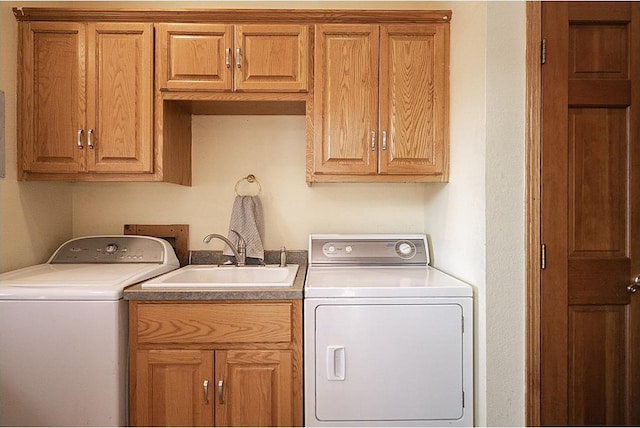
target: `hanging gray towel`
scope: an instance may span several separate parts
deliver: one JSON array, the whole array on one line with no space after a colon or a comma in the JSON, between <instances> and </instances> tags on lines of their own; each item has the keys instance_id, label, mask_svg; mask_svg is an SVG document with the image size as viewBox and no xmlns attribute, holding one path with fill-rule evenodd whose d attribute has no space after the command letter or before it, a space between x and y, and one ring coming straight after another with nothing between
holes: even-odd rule
<instances>
[{"instance_id":1,"label":"hanging gray towel","mask_svg":"<svg viewBox=\"0 0 640 428\"><path fill-rule=\"evenodd\" d=\"M231 242L237 242L237 236L230 229L237 231L242 236L246 243L246 256L263 260L264 256L263 238L264 232L264 220L261 202L259 196L236 196L233 206L230 221L228 237ZM223 251L223 255L233 255L233 253L227 244Z\"/></svg>"}]
</instances>

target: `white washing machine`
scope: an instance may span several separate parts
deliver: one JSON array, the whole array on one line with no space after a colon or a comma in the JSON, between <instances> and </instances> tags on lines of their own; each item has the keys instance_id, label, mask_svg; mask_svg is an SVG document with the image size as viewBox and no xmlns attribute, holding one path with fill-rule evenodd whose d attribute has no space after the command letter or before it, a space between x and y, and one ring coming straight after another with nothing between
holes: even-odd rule
<instances>
[{"instance_id":1,"label":"white washing machine","mask_svg":"<svg viewBox=\"0 0 640 428\"><path fill-rule=\"evenodd\" d=\"M0 426L127 426L127 304L123 299L123 288L178 268L179 263L171 246L165 240L141 236L96 236L73 239L63 244L46 263L0 274Z\"/></svg>"},{"instance_id":2,"label":"white washing machine","mask_svg":"<svg viewBox=\"0 0 640 428\"><path fill-rule=\"evenodd\" d=\"M426 235L376 235L310 235L309 262L304 293L304 397L306 426L473 426L473 292L472 287L430 266Z\"/></svg>"}]
</instances>

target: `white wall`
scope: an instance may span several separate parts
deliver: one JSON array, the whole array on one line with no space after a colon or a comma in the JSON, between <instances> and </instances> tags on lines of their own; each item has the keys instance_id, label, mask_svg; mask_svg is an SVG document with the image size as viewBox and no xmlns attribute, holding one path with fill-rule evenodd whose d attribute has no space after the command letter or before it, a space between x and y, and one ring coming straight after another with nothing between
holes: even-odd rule
<instances>
[{"instance_id":1,"label":"white wall","mask_svg":"<svg viewBox=\"0 0 640 428\"><path fill-rule=\"evenodd\" d=\"M6 171L5 178L0 178L0 273L45 261L61 242L71 237L72 232L71 185L67 183L51 183L17 182L17 137L16 133L17 109L16 104L17 82L17 23L13 16L11 3L0 2L0 88L5 94L5 155Z\"/></svg>"},{"instance_id":2,"label":"white wall","mask_svg":"<svg viewBox=\"0 0 640 428\"><path fill-rule=\"evenodd\" d=\"M314 184L311 188L305 184L305 116L192 116L193 145L193 187L187 187L158 183L92 183L78 184L74 190L74 235L97 233L121 233L123 223L154 223L158 224L185 223L190 225L190 248L195 249L222 249L221 242L202 243L202 237L213 232L226 234L235 193L234 189L237 181L249 174L254 174L261 184L263 205L265 216L265 248L278 249L283 245L291 249L307 249L308 233L359 232L375 231L388 232L412 231L420 232L424 231L422 185L382 184ZM243 182L240 190L255 190Z\"/></svg>"},{"instance_id":3,"label":"white wall","mask_svg":"<svg viewBox=\"0 0 640 428\"><path fill-rule=\"evenodd\" d=\"M266 248L305 249L310 232L424 232L430 234L434 265L474 285L476 296L476 424L481 425L524 425L524 312L523 185L524 163L524 2L353 2L349 3L295 2L180 2L177 7L292 7L406 9L451 9L451 155L450 182L446 184L315 184L308 188L304 176L304 118L300 116L196 116L192 117L194 171L192 188L162 183L16 183L14 170L12 179L0 180L2 223L0 253L0 270L45 258L64 237L98 233L120 233L124 223L190 223L192 249L221 249L219 243L206 245L200 241L206 233L226 231L237 179L253 172L261 182L266 221ZM0 32L2 62L1 87L7 94L7 163L15 163L15 76L16 26L8 4L0 2L3 17ZM112 3L107 7L176 7L176 3ZM19 257L10 251L8 243L27 241L19 246ZM98 3L74 3L74 7L98 7ZM22 2L26 7L39 4Z\"/></svg>"},{"instance_id":4,"label":"white wall","mask_svg":"<svg viewBox=\"0 0 640 428\"><path fill-rule=\"evenodd\" d=\"M451 23L450 118L451 148L450 181L446 184L425 187L425 217L426 231L430 236L435 266L473 285L475 292L475 384L476 424L481 425L491 424L487 418L487 406L486 363L487 359L486 336L486 276L485 261L486 210L485 206L486 190L485 178L486 150L486 77L487 31L486 27L487 5L483 2L454 2L449 5L454 10ZM438 3L440 7L447 7L447 3Z\"/></svg>"},{"instance_id":5,"label":"white wall","mask_svg":"<svg viewBox=\"0 0 640 428\"><path fill-rule=\"evenodd\" d=\"M525 331L524 317L525 289L524 225L525 127L525 2L489 2L487 10L487 82L486 205L486 336L487 419L493 426L525 425L524 410L525 369L524 365Z\"/></svg>"}]
</instances>

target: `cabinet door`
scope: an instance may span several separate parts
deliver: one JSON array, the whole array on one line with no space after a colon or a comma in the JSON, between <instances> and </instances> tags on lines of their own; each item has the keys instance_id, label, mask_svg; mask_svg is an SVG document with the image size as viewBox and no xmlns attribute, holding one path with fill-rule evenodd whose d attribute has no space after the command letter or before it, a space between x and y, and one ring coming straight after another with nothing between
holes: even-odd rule
<instances>
[{"instance_id":1,"label":"cabinet door","mask_svg":"<svg viewBox=\"0 0 640 428\"><path fill-rule=\"evenodd\" d=\"M136 426L213 426L213 404L213 352L204 350L143 350L136 353L137 366L134 373L136 389L131 391L132 412L131 423Z\"/></svg>"},{"instance_id":2,"label":"cabinet door","mask_svg":"<svg viewBox=\"0 0 640 428\"><path fill-rule=\"evenodd\" d=\"M308 26L302 25L237 25L235 32L235 46L234 57L235 79L235 89L239 91L254 92L266 91L279 92L307 92L309 52Z\"/></svg>"},{"instance_id":3,"label":"cabinet door","mask_svg":"<svg viewBox=\"0 0 640 428\"><path fill-rule=\"evenodd\" d=\"M76 172L84 169L84 149L78 144L78 131L84 129L86 112L85 86L86 80L85 25L74 23L33 22L22 27L22 42L19 57L21 61L20 84L18 111L21 116L18 129L22 158L18 160L22 171L39 172Z\"/></svg>"},{"instance_id":4,"label":"cabinet door","mask_svg":"<svg viewBox=\"0 0 640 428\"><path fill-rule=\"evenodd\" d=\"M245 350L216 351L216 379L218 390L218 396L216 400L216 426L293 426L292 360L291 351L287 350L271 350L267 351Z\"/></svg>"},{"instance_id":5,"label":"cabinet door","mask_svg":"<svg viewBox=\"0 0 640 428\"><path fill-rule=\"evenodd\" d=\"M167 90L191 90L232 91L232 26L219 24L156 24L157 79L159 88Z\"/></svg>"},{"instance_id":6,"label":"cabinet door","mask_svg":"<svg viewBox=\"0 0 640 428\"><path fill-rule=\"evenodd\" d=\"M315 33L314 111L314 165L313 169L315 174L377 174L378 90L378 46L379 30L377 25L350 25L329 24L316 26Z\"/></svg>"},{"instance_id":7,"label":"cabinet door","mask_svg":"<svg viewBox=\"0 0 640 428\"><path fill-rule=\"evenodd\" d=\"M112 23L108 24L89 24L89 83L87 91L88 96L87 157L89 172L136 173L152 173L153 166L153 24Z\"/></svg>"},{"instance_id":8,"label":"cabinet door","mask_svg":"<svg viewBox=\"0 0 640 428\"><path fill-rule=\"evenodd\" d=\"M380 46L380 131L381 135L380 174L413 174L426 175L435 174L448 176L448 35L449 25L381 25Z\"/></svg>"}]
</instances>

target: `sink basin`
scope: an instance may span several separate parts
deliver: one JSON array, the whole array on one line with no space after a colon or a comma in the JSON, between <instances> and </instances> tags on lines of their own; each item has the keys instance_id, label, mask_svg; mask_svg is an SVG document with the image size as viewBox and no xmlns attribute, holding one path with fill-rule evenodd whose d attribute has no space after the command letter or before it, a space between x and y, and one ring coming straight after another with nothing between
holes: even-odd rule
<instances>
[{"instance_id":1,"label":"sink basin","mask_svg":"<svg viewBox=\"0 0 640 428\"><path fill-rule=\"evenodd\" d=\"M299 267L299 265L291 264L285 267L281 267L277 265L257 266L245 266L241 267L233 266L189 265L143 283L141 288L205 288L254 287L292 287Z\"/></svg>"}]
</instances>

